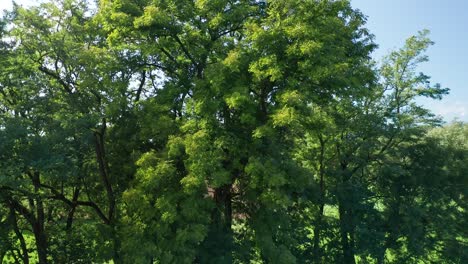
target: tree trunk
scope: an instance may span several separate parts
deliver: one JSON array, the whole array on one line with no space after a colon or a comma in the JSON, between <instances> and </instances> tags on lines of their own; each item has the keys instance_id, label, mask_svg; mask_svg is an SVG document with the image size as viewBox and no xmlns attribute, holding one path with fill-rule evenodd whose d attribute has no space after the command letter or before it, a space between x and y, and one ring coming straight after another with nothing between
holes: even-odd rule
<instances>
[{"instance_id":1,"label":"tree trunk","mask_svg":"<svg viewBox=\"0 0 468 264\"><path fill-rule=\"evenodd\" d=\"M30 173L35 192L37 196L35 203L36 207L36 218L32 225L32 229L35 237L35 241L37 249L39 261L39 264L44 264L48 263L47 258L48 245L44 227L45 221L44 205L41 197L39 194L39 190L41 185L40 174L39 172Z\"/></svg>"},{"instance_id":2,"label":"tree trunk","mask_svg":"<svg viewBox=\"0 0 468 264\"><path fill-rule=\"evenodd\" d=\"M105 136L107 128L106 122L106 118L102 118L102 123L100 131L95 131L94 135L95 139L95 147L96 159L98 164L99 172L101 176L101 179L106 191L108 206L107 218L108 220L108 225L111 229L112 235L111 233L113 244L113 260L115 264L119 264L123 261L120 255L120 250L121 244L117 234L116 217L117 210L116 207L116 196L111 181L109 165L108 161L106 157L105 140Z\"/></svg>"},{"instance_id":3,"label":"tree trunk","mask_svg":"<svg viewBox=\"0 0 468 264\"><path fill-rule=\"evenodd\" d=\"M340 193L338 193L339 211L340 233L342 247L343 259L343 263L348 264L355 264L354 241L354 226L352 214L352 207L351 209L353 203L352 199L353 195L349 185L352 173L348 171L348 165L345 161L341 163L342 183L342 188L339 188Z\"/></svg>"},{"instance_id":4,"label":"tree trunk","mask_svg":"<svg viewBox=\"0 0 468 264\"><path fill-rule=\"evenodd\" d=\"M320 246L322 227L323 223L324 203L320 202L322 203L319 206L319 213L314 230L314 235L313 254L313 258L315 263L319 263L321 262L322 254Z\"/></svg>"},{"instance_id":5,"label":"tree trunk","mask_svg":"<svg viewBox=\"0 0 468 264\"><path fill-rule=\"evenodd\" d=\"M342 249L343 255L343 263L348 264L353 264L355 263L354 252L354 246L353 239L352 235L350 231L351 220L349 217L349 213L345 208L344 204L340 201L339 208L340 231Z\"/></svg>"},{"instance_id":6,"label":"tree trunk","mask_svg":"<svg viewBox=\"0 0 468 264\"><path fill-rule=\"evenodd\" d=\"M47 241L42 225L38 222L36 222L33 226L33 231L35 238L35 243L36 245L39 262L39 264L46 264L48 263L47 256Z\"/></svg>"},{"instance_id":7,"label":"tree trunk","mask_svg":"<svg viewBox=\"0 0 468 264\"><path fill-rule=\"evenodd\" d=\"M10 211L11 223L13 226L14 231L20 243L20 245L22 253L22 259L25 264L29 264L29 257L27 248L25 240L23 235L19 229L17 222L16 213L13 207L10 207ZM0 258L0 262L1 264L1 260Z\"/></svg>"},{"instance_id":8,"label":"tree trunk","mask_svg":"<svg viewBox=\"0 0 468 264\"><path fill-rule=\"evenodd\" d=\"M223 263L232 263L232 249L233 243L232 220L232 212L231 189L231 185L229 184L215 189L214 198L217 206L216 210L222 209L220 212L216 212L217 216L214 217L214 224L216 229L220 234L221 242L223 246L223 250L221 250L221 254L220 259L222 259Z\"/></svg>"},{"instance_id":9,"label":"tree trunk","mask_svg":"<svg viewBox=\"0 0 468 264\"><path fill-rule=\"evenodd\" d=\"M233 250L232 214L231 195L231 187L230 183L214 189L208 189L211 191L212 197L216 205L211 212L211 222L207 236L201 246L199 253L196 257L194 263L225 263L229 264L233 262L232 252Z\"/></svg>"},{"instance_id":10,"label":"tree trunk","mask_svg":"<svg viewBox=\"0 0 468 264\"><path fill-rule=\"evenodd\" d=\"M0 264L4 263L3 262L3 260L7 252L5 251L0 251Z\"/></svg>"},{"instance_id":11,"label":"tree trunk","mask_svg":"<svg viewBox=\"0 0 468 264\"><path fill-rule=\"evenodd\" d=\"M116 227L114 223L111 224L112 232L113 250L113 260L114 264L119 264L123 263L123 260L120 253L120 249L121 245L120 240L117 233Z\"/></svg>"},{"instance_id":12,"label":"tree trunk","mask_svg":"<svg viewBox=\"0 0 468 264\"><path fill-rule=\"evenodd\" d=\"M319 212L315 226L314 231L313 258L315 263L321 263L322 254L320 246L322 226L323 224L323 219L325 200L325 183L324 179L325 173L324 162L325 146L325 142L320 134L319 136L320 146L319 169L319 184L320 188L319 207Z\"/></svg>"}]
</instances>

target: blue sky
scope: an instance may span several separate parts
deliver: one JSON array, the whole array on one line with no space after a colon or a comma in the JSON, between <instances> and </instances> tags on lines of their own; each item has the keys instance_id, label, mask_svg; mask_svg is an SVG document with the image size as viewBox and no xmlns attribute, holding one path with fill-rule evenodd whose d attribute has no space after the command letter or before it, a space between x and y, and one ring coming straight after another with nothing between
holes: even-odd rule
<instances>
[{"instance_id":1,"label":"blue sky","mask_svg":"<svg viewBox=\"0 0 468 264\"><path fill-rule=\"evenodd\" d=\"M379 49L374 53L374 58L379 59L393 49L401 47L404 43L405 39L423 29L431 30L430 38L436 43L428 49L429 61L417 69L432 77L432 81L440 83L443 87L447 87L451 89L450 95L446 96L442 101L420 100L425 106L437 114L442 115L448 122L456 118L468 122L468 17L466 13L468 9L468 0L351 0L352 6L359 9L368 16L367 27L375 36L375 42L379 45Z\"/></svg>"},{"instance_id":2,"label":"blue sky","mask_svg":"<svg viewBox=\"0 0 468 264\"><path fill-rule=\"evenodd\" d=\"M443 116L445 120L450 121L455 118L468 122L468 17L466 13L468 9L468 0L351 0L352 6L361 10L368 18L367 26L376 37L375 41L380 47L374 54L375 60L379 59L393 49L401 47L404 43L405 39L423 29L429 29L431 33L430 37L436 43L428 51L430 61L422 65L419 70L432 77L433 82L441 83L443 87L447 87L451 89L450 95L446 96L442 101L420 100L423 104L437 114ZM11 8L11 0L0 0L0 10ZM40 2L36 0L16 0L17 3L29 5Z\"/></svg>"}]
</instances>

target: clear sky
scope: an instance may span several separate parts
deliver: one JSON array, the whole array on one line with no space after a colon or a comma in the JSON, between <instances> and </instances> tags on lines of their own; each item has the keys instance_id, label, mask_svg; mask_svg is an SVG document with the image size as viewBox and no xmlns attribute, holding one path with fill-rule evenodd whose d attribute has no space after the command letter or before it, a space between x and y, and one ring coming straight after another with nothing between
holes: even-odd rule
<instances>
[{"instance_id":1,"label":"clear sky","mask_svg":"<svg viewBox=\"0 0 468 264\"><path fill-rule=\"evenodd\" d=\"M468 122L468 17L466 13L468 9L468 0L351 0L353 7L360 9L368 18L367 26L376 37L375 41L380 47L374 54L374 58L378 60L391 50L401 47L404 43L405 39L423 29L429 29L431 33L430 37L436 43L428 51L430 61L421 66L419 70L432 77L433 82L438 82L451 89L450 95L446 96L442 101L421 100L427 107L437 114L442 115L448 122L456 118ZM11 0L0 0L0 10L11 8ZM36 0L16 0L17 3L29 5L40 2Z\"/></svg>"}]
</instances>

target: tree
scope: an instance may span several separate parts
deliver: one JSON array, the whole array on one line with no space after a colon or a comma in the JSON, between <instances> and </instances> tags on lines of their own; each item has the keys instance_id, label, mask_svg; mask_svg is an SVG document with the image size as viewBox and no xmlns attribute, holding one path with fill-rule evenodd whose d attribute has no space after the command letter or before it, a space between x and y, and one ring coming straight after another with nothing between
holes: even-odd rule
<instances>
[{"instance_id":1,"label":"tree","mask_svg":"<svg viewBox=\"0 0 468 264\"><path fill-rule=\"evenodd\" d=\"M127 173L132 173L133 161L127 159L125 163L118 163L123 159L112 154L127 155L126 149L122 144L118 147L110 147L111 152L107 151L108 137L114 141L121 141L125 134L115 139L115 135L129 132L117 125L125 126L127 101L133 102L130 91L126 91L133 73L119 54L107 52L100 40L98 26L93 23L86 2L64 1L57 5L48 3L27 10L17 6L11 15L11 28L8 33L14 42L7 52L2 85L2 137L2 149L3 173L7 182L2 183L2 200L28 221L24 228L33 232L40 263L75 261L71 258L109 259L109 248L103 247L98 255L90 254L93 250L87 249L82 256L74 245L87 245L89 239L111 241L114 258L118 262L119 240L117 234L118 194L129 181ZM86 219L93 213L92 223L72 229L78 214L81 221ZM88 231L83 235L79 228L84 228ZM112 128L108 128L108 119L112 121ZM100 232L102 236L94 236L92 232ZM64 236L71 236L68 245Z\"/></svg>"}]
</instances>

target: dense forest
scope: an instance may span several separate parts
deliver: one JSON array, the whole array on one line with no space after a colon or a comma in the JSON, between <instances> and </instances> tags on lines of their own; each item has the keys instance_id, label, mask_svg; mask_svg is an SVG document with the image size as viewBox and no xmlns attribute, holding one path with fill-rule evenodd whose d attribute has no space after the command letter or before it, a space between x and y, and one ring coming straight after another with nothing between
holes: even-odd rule
<instances>
[{"instance_id":1,"label":"dense forest","mask_svg":"<svg viewBox=\"0 0 468 264\"><path fill-rule=\"evenodd\" d=\"M26 8L16 5L0 21L0 263L273 263L468 263L468 124L457 121L447 124L419 104L419 96L440 99L450 91L418 71L418 65L428 60L425 52L432 42L426 29L416 33L402 46L377 62L370 57L378 45L365 25L367 17L344 0L127 0L59 0Z\"/></svg>"}]
</instances>

